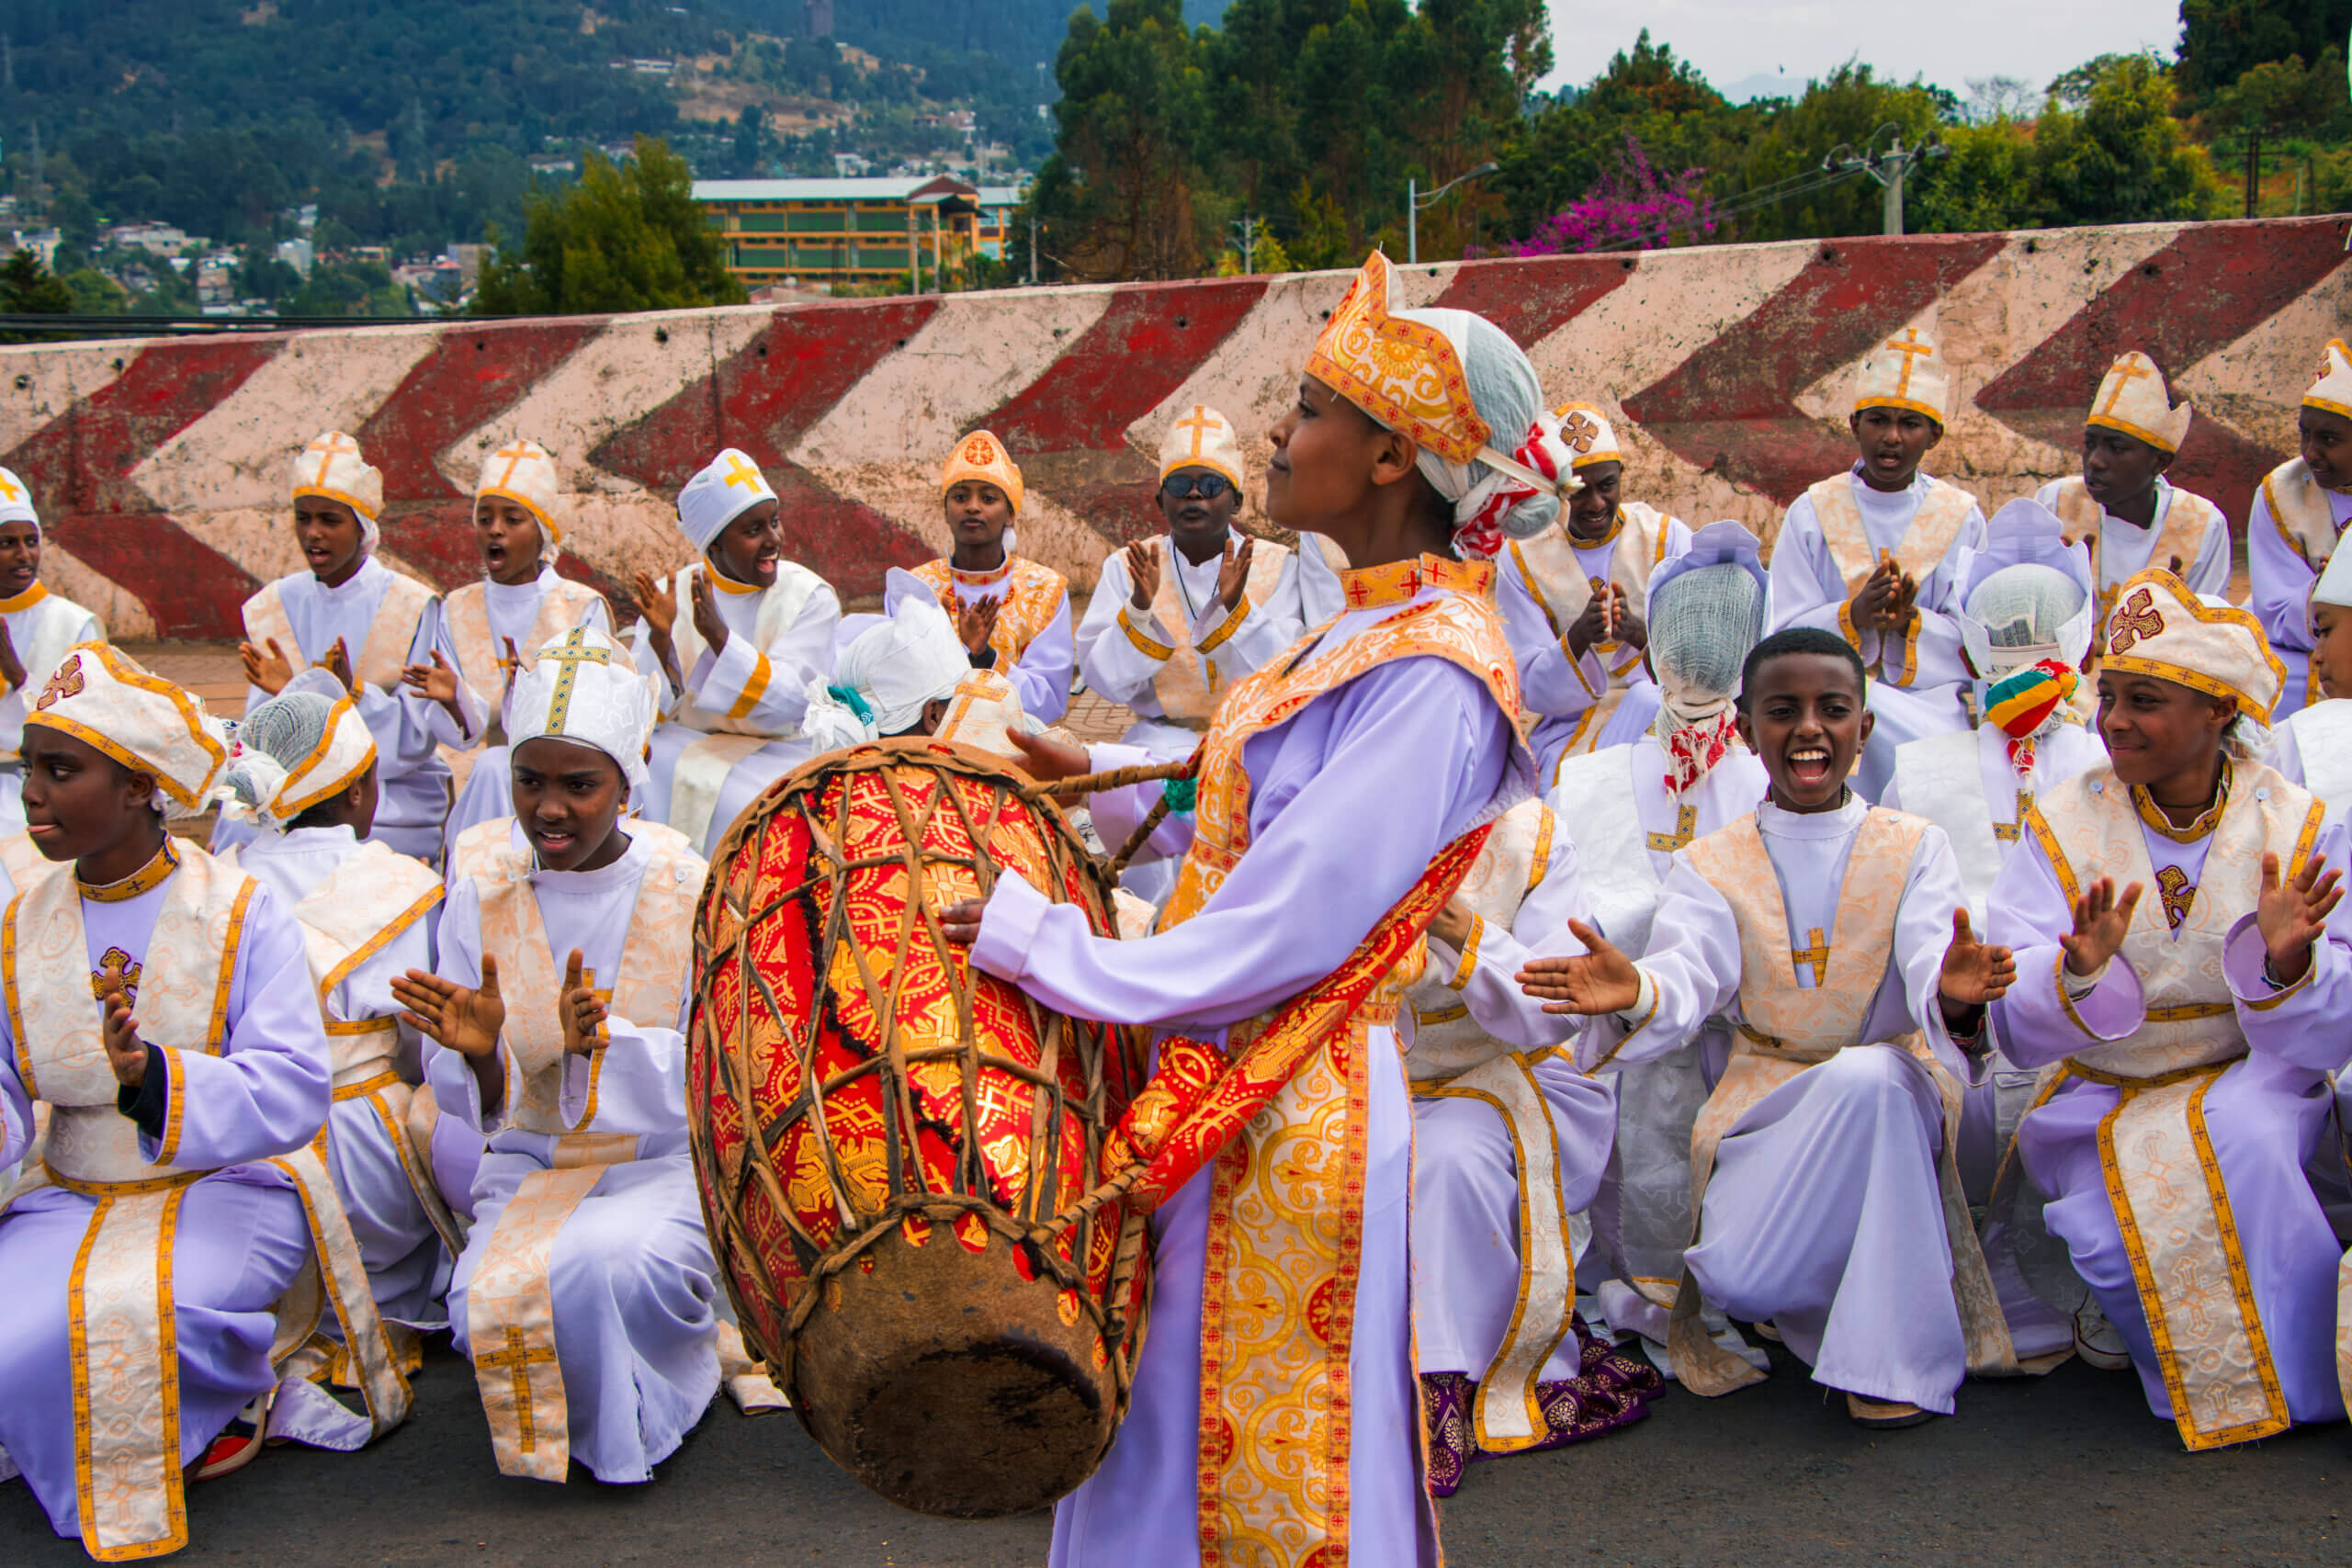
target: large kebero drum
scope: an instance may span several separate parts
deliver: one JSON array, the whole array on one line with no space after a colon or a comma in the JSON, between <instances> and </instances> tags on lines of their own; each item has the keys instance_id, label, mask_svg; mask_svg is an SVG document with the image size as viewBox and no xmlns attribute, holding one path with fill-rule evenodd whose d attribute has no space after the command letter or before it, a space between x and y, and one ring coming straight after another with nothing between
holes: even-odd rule
<instances>
[{"instance_id":1,"label":"large kebero drum","mask_svg":"<svg viewBox=\"0 0 2352 1568\"><path fill-rule=\"evenodd\" d=\"M1078 904L1097 933L1114 932L1106 879L1052 804L1023 798L1030 783L999 757L927 739L902 738L824 755L773 786L739 818L718 848L696 919L696 972L685 1069L693 1152L712 1244L751 1352L765 1364L821 1449L865 1484L896 1503L929 1514L978 1518L1028 1511L1067 1494L1098 1465L1127 1403L1146 1266L1143 1218L1095 1192L1103 1142L1142 1080L1142 1043L1134 1032L1057 1015L969 964L940 933L938 913L1012 869L1053 900Z\"/></svg>"}]
</instances>

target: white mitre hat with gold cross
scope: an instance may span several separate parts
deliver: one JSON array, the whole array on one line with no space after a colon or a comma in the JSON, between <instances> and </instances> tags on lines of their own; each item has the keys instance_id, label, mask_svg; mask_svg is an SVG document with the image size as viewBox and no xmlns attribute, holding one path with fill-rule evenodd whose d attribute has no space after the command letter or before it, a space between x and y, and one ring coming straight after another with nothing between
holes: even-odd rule
<instances>
[{"instance_id":1,"label":"white mitre hat with gold cross","mask_svg":"<svg viewBox=\"0 0 2352 1568\"><path fill-rule=\"evenodd\" d=\"M1577 471L1606 462L1623 462L1624 453L1611 422L1599 407L1586 402L1569 402L1551 412L1557 423L1559 443L1571 454L1570 469Z\"/></svg>"},{"instance_id":2,"label":"white mitre hat with gold cross","mask_svg":"<svg viewBox=\"0 0 2352 1568\"><path fill-rule=\"evenodd\" d=\"M315 437L292 461L289 500L316 495L351 507L362 525L365 549L372 553L380 539L378 519L384 501L381 471L365 462L356 439L334 429Z\"/></svg>"},{"instance_id":3,"label":"white mitre hat with gold cross","mask_svg":"<svg viewBox=\"0 0 2352 1568\"><path fill-rule=\"evenodd\" d=\"M520 503L538 522L546 544L560 550L565 532L557 520L560 491L560 475L552 454L535 441L519 437L486 456L474 494L477 502L485 497L498 497Z\"/></svg>"},{"instance_id":4,"label":"white mitre hat with gold cross","mask_svg":"<svg viewBox=\"0 0 2352 1568\"><path fill-rule=\"evenodd\" d=\"M2167 453L2177 453L2194 416L2191 405L2185 401L2176 407L2171 403L2162 372L2149 355L2135 350L2120 355L2103 378L2093 401L2086 423L2120 431Z\"/></svg>"},{"instance_id":5,"label":"white mitre hat with gold cross","mask_svg":"<svg viewBox=\"0 0 2352 1568\"><path fill-rule=\"evenodd\" d=\"M1944 425L1949 420L1951 385L1944 357L1935 338L1914 327L1908 327L1876 345L1863 361L1857 378L1853 413L1874 408L1893 408L1919 412Z\"/></svg>"},{"instance_id":6,"label":"white mitre hat with gold cross","mask_svg":"<svg viewBox=\"0 0 2352 1568\"><path fill-rule=\"evenodd\" d=\"M2169 570L2151 567L2123 582L2101 636L2102 669L2143 674L2185 685L2213 696L2231 698L2256 721L2267 725L2285 683L2285 670L2254 614L2224 604L2208 604Z\"/></svg>"},{"instance_id":7,"label":"white mitre hat with gold cross","mask_svg":"<svg viewBox=\"0 0 2352 1568\"><path fill-rule=\"evenodd\" d=\"M173 815L189 815L205 808L214 780L230 755L224 726L204 711L200 701L177 684L151 673L127 655L103 642L85 642L69 651L33 704L24 722L28 727L50 728L90 745L126 768L152 776Z\"/></svg>"},{"instance_id":8,"label":"white mitre hat with gold cross","mask_svg":"<svg viewBox=\"0 0 2352 1568\"><path fill-rule=\"evenodd\" d=\"M724 448L709 464L690 479L680 493L677 504L681 528L697 551L707 551L729 524L752 507L777 497L755 462L738 448Z\"/></svg>"},{"instance_id":9,"label":"white mitre hat with gold cross","mask_svg":"<svg viewBox=\"0 0 2352 1568\"><path fill-rule=\"evenodd\" d=\"M627 652L602 628L582 625L543 645L515 679L507 729L512 749L542 736L583 744L605 752L621 767L633 804L643 805L649 780L645 750L657 715L652 692Z\"/></svg>"},{"instance_id":10,"label":"white mitre hat with gold cross","mask_svg":"<svg viewBox=\"0 0 2352 1568\"><path fill-rule=\"evenodd\" d=\"M2324 351L2319 378L2301 399L2302 405L2352 418L2352 349L2343 338L2331 340Z\"/></svg>"},{"instance_id":11,"label":"white mitre hat with gold cross","mask_svg":"<svg viewBox=\"0 0 2352 1568\"><path fill-rule=\"evenodd\" d=\"M1238 491L1243 490L1245 463L1234 425L1219 411L1204 404L1186 405L1170 428L1160 448L1159 478L1163 484L1170 473L1185 468L1203 468L1220 474Z\"/></svg>"},{"instance_id":12,"label":"white mitre hat with gold cross","mask_svg":"<svg viewBox=\"0 0 2352 1568\"><path fill-rule=\"evenodd\" d=\"M21 522L31 524L39 532L40 525L29 488L16 472L0 466L0 523Z\"/></svg>"}]
</instances>

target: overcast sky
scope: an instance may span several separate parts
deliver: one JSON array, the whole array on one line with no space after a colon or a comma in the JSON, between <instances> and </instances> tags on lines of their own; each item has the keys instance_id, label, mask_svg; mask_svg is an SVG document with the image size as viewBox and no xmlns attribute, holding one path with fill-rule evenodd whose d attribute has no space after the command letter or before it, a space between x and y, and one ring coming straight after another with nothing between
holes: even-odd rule
<instances>
[{"instance_id":1,"label":"overcast sky","mask_svg":"<svg viewBox=\"0 0 2352 1568\"><path fill-rule=\"evenodd\" d=\"M1632 6L1610 6L1585 0L1550 0L1555 69L1546 86L1588 82L1601 72L1613 53L1631 45L1644 26L1723 90L1784 70L1792 94L1857 53L1883 77L1907 81L1916 73L1965 96L1967 79L2002 75L2023 78L2037 85L2096 55L2153 47L2169 56L2179 35L2177 0L1967 0L1962 4L1844 0L1758 3L1753 0L1645 0Z\"/></svg>"}]
</instances>

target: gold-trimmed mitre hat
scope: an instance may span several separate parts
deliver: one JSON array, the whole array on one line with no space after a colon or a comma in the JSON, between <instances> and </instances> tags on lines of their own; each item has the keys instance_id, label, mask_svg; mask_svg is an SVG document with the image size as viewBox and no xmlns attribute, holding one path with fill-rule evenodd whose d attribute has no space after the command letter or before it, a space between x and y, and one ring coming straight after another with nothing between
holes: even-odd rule
<instances>
[{"instance_id":1,"label":"gold-trimmed mitre hat","mask_svg":"<svg viewBox=\"0 0 2352 1568\"><path fill-rule=\"evenodd\" d=\"M2343 338L2331 340L2324 350L2319 378L2301 399L2302 406L2315 408L2352 419L2352 349Z\"/></svg>"},{"instance_id":2,"label":"gold-trimmed mitre hat","mask_svg":"<svg viewBox=\"0 0 2352 1568\"><path fill-rule=\"evenodd\" d=\"M594 626L580 626L537 649L531 662L515 677L507 728L511 752L527 740L545 737L587 745L605 752L620 766L635 805L642 806L649 783L645 750L657 715L652 693L628 653L608 633Z\"/></svg>"},{"instance_id":3,"label":"gold-trimmed mitre hat","mask_svg":"<svg viewBox=\"0 0 2352 1568\"><path fill-rule=\"evenodd\" d=\"M230 754L222 725L205 712L199 700L177 684L153 674L107 643L82 642L68 652L32 705L24 724L52 728L90 745L126 768L152 776L180 815L194 814L207 806L211 784Z\"/></svg>"},{"instance_id":4,"label":"gold-trimmed mitre hat","mask_svg":"<svg viewBox=\"0 0 2352 1568\"><path fill-rule=\"evenodd\" d=\"M1552 411L1558 423L1559 443L1571 454L1571 469L1578 470L1605 462L1623 462L1625 456L1610 420L1597 406L1585 402L1571 402Z\"/></svg>"},{"instance_id":5,"label":"gold-trimmed mitre hat","mask_svg":"<svg viewBox=\"0 0 2352 1568\"><path fill-rule=\"evenodd\" d=\"M1413 436L1419 444L1460 465L1478 460L1494 434L1477 412L1454 344L1437 327L1393 315L1389 308L1390 265L1377 249L1369 255L1310 352L1306 370L1387 427Z\"/></svg>"},{"instance_id":6,"label":"gold-trimmed mitre hat","mask_svg":"<svg viewBox=\"0 0 2352 1568\"><path fill-rule=\"evenodd\" d=\"M1159 452L1159 478L1163 483L1170 474L1185 468L1203 468L1222 475L1238 491L1244 487L1244 459L1233 425L1219 411L1204 404L1187 405L1170 427Z\"/></svg>"},{"instance_id":7,"label":"gold-trimmed mitre hat","mask_svg":"<svg viewBox=\"0 0 2352 1568\"><path fill-rule=\"evenodd\" d=\"M1884 340L1864 359L1857 378L1854 414L1871 408L1893 408L1919 412L1943 425L1948 423L1951 383L1939 343L1915 327L1905 327L1900 334Z\"/></svg>"},{"instance_id":8,"label":"gold-trimmed mitre hat","mask_svg":"<svg viewBox=\"0 0 2352 1568\"><path fill-rule=\"evenodd\" d=\"M365 461L354 437L333 429L312 439L292 462L289 500L316 495L351 507L364 524L374 525L382 508L383 484L381 472Z\"/></svg>"},{"instance_id":9,"label":"gold-trimmed mitre hat","mask_svg":"<svg viewBox=\"0 0 2352 1568\"><path fill-rule=\"evenodd\" d=\"M2256 616L2245 609L2203 602L2178 576L2153 567L2129 579L2118 592L2118 601L2103 629L2100 646L2104 669L2146 675L2184 685L2213 696L2234 699L2242 710L2266 725L2285 684L2285 668L2273 651Z\"/></svg>"},{"instance_id":10,"label":"gold-trimmed mitre hat","mask_svg":"<svg viewBox=\"0 0 2352 1568\"><path fill-rule=\"evenodd\" d=\"M1023 475L999 438L985 429L968 434L956 443L943 466L940 486L943 496L959 483L976 481L993 485L1005 494L1015 515L1020 512L1024 493Z\"/></svg>"},{"instance_id":11,"label":"gold-trimmed mitre hat","mask_svg":"<svg viewBox=\"0 0 2352 1568\"><path fill-rule=\"evenodd\" d=\"M513 501L524 507L537 521L548 546L560 548L565 534L557 518L560 484L560 471L552 455L536 441L519 438L486 456L474 494L476 501L492 496Z\"/></svg>"},{"instance_id":12,"label":"gold-trimmed mitre hat","mask_svg":"<svg viewBox=\"0 0 2352 1568\"><path fill-rule=\"evenodd\" d=\"M2148 355L2131 350L2119 356L2101 381L2086 423L2092 425L2114 429L2167 453L2177 453L2187 434L2194 414L2191 405L2184 401L2176 407L2169 400L2163 373Z\"/></svg>"}]
</instances>

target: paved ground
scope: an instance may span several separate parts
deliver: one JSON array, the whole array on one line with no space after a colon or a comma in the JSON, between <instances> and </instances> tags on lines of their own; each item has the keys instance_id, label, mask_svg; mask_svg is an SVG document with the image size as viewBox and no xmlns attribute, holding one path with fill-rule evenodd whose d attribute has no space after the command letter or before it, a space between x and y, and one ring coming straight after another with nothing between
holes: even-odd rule
<instances>
[{"instance_id":1,"label":"paved ground","mask_svg":"<svg viewBox=\"0 0 2352 1568\"><path fill-rule=\"evenodd\" d=\"M1785 1359L1770 1382L1709 1404L1672 1390L1644 1423L1585 1447L1479 1465L1441 1517L1450 1561L1475 1568L1592 1563L1641 1565L2053 1564L2340 1564L2349 1558L2339 1517L2352 1473L2352 1434L2341 1426L2297 1431L2262 1445L2193 1456L2147 1414L2132 1378L2070 1365L2045 1381L1964 1387L1959 1415L1910 1431L1865 1436ZM723 1403L646 1487L602 1487L578 1472L565 1488L497 1477L467 1368L442 1348L417 1382L418 1412L408 1427L356 1457L277 1448L240 1475L190 1488L191 1546L179 1561L288 1564L496 1564L527 1568L681 1562L790 1563L798 1568L1032 1568L1046 1556L1046 1515L987 1523L933 1520L899 1511L863 1491L822 1457L789 1415L746 1421ZM0 1563L33 1568L86 1562L78 1543L56 1539L21 1483L0 1485Z\"/></svg>"}]
</instances>

